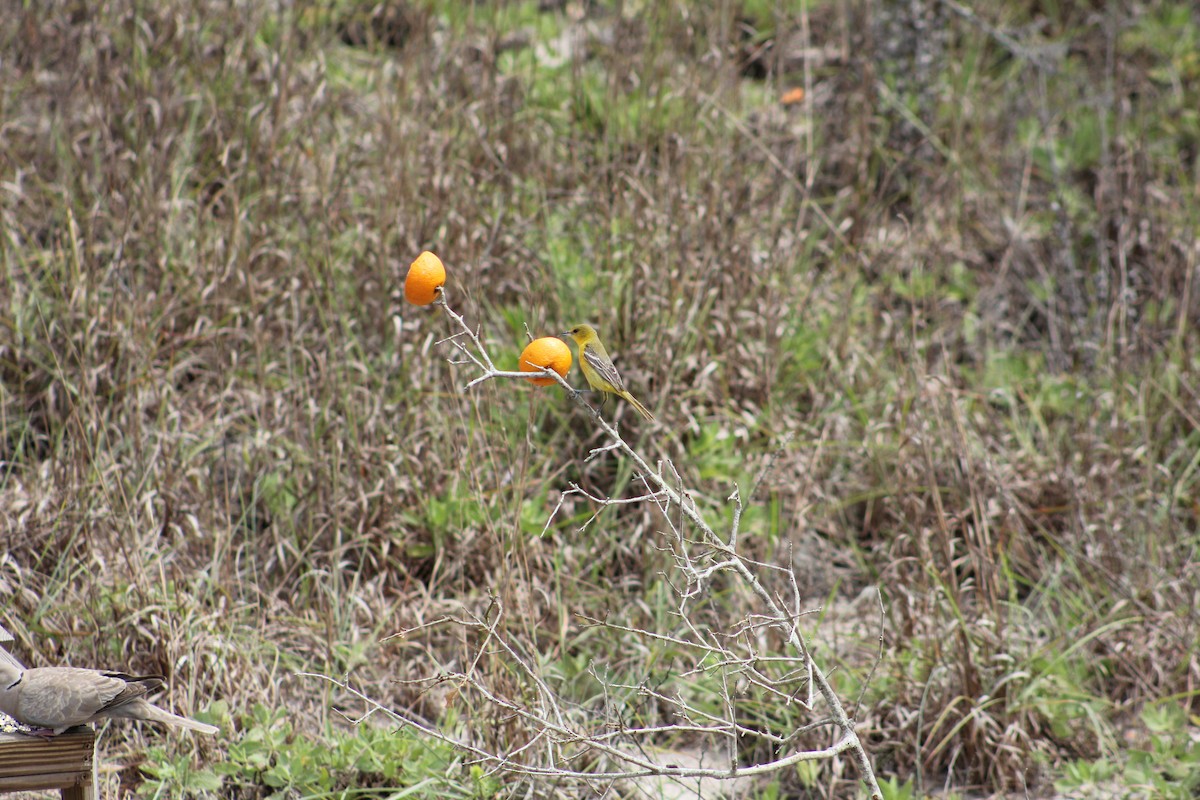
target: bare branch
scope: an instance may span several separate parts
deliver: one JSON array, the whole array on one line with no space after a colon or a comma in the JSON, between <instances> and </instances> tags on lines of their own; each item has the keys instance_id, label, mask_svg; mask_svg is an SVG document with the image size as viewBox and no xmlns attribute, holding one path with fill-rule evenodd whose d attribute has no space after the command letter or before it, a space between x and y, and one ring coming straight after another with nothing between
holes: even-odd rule
<instances>
[{"instance_id":1,"label":"bare branch","mask_svg":"<svg viewBox=\"0 0 1200 800\"><path fill-rule=\"evenodd\" d=\"M617 428L553 370L518 372L497 370L477 334L441 297L437 301L456 330L442 341L463 357L452 363L474 366L481 373L465 384L464 392L492 379L549 378L560 385L572 401L589 412L607 442L589 451L586 460L617 452L630 460L643 490L638 496L614 498L587 492L574 482L561 496L543 531L543 535L569 495L578 494L598 507L584 528L607 506L652 503L667 523L660 549L669 554L673 567L662 575L679 600L673 614L684 627L679 635L577 615L585 624L620 632L664 650L673 663L669 689L612 679L591 661L587 669L600 687L600 709L579 707L561 697L536 660L523 655L535 648L512 637L502 602L494 595L482 616L444 617L385 638L410 637L444 624L459 626L475 639L464 669L427 678L420 685L452 684L456 693L479 709L489 709L514 731L512 749L503 750L450 734L411 714L388 709L345 681L303 673L330 682L367 706L357 723L379 714L460 749L491 772L592 782L634 780L645 777L732 779L771 773L804 762L852 755L873 798L882 798L868 755L826 673L817 667L798 620L804 615L802 595L792 567L751 559L739 547L744 504L737 485L727 499L734 505L730 530L719 533L709 524L673 462L664 459L655 470L624 440ZM728 763L718 768L678 767L669 755L655 756L656 743L681 737L706 739L726 752ZM757 602L756 610L729 624L711 614L714 581L730 580L747 588ZM783 730L755 725L763 707L812 709L820 696L829 714ZM768 762L742 767L735 756L739 738L760 739L782 754ZM820 750L796 747L802 735L825 727L837 728L837 742ZM621 717L631 699L645 705L650 716L667 716L667 721L628 725ZM750 500L789 441L786 437L755 477L748 495ZM787 599L762 582L781 573L787 576ZM718 701L702 708L687 698L701 687Z\"/></svg>"}]
</instances>

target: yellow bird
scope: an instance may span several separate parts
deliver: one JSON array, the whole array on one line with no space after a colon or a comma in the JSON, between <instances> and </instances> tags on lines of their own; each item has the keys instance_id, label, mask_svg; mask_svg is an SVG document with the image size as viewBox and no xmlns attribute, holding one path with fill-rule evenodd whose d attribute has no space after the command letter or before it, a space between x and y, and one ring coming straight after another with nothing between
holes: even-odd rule
<instances>
[{"instance_id":1,"label":"yellow bird","mask_svg":"<svg viewBox=\"0 0 1200 800\"><path fill-rule=\"evenodd\" d=\"M653 416L624 386L623 381L593 326L586 324L581 324L559 335L572 338L578 346L580 368L592 389L620 396L633 405L636 410L647 420L654 420Z\"/></svg>"}]
</instances>

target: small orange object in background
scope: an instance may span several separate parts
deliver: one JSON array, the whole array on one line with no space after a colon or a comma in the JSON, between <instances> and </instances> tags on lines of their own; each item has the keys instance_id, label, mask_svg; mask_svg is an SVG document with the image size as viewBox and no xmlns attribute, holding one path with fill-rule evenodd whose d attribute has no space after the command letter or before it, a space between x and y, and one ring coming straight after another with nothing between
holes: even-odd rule
<instances>
[{"instance_id":1,"label":"small orange object in background","mask_svg":"<svg viewBox=\"0 0 1200 800\"><path fill-rule=\"evenodd\" d=\"M792 105L802 103L805 97L805 90L801 87L795 87L785 92L781 97L780 102L784 105Z\"/></svg>"},{"instance_id":2,"label":"small orange object in background","mask_svg":"<svg viewBox=\"0 0 1200 800\"><path fill-rule=\"evenodd\" d=\"M433 303L441 293L446 280L446 272L442 261L432 252L424 251L411 263L405 282L405 297L411 304L423 306Z\"/></svg>"},{"instance_id":3,"label":"small orange object in background","mask_svg":"<svg viewBox=\"0 0 1200 800\"><path fill-rule=\"evenodd\" d=\"M525 347L520 357L519 368L521 372L530 372L549 367L565 378L572 365L572 357L570 349L561 339L554 337L544 337L533 340ZM555 383L553 379L545 376L529 378L535 385L545 386Z\"/></svg>"}]
</instances>

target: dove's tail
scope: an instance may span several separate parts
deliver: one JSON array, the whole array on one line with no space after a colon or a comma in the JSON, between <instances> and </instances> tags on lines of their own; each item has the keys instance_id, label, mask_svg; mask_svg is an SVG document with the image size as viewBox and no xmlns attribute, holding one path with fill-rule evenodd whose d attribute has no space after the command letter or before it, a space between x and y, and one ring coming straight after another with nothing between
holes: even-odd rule
<instances>
[{"instance_id":1,"label":"dove's tail","mask_svg":"<svg viewBox=\"0 0 1200 800\"><path fill-rule=\"evenodd\" d=\"M219 732L217 727L171 713L147 701L140 699L122 706L119 713L110 712L111 716L121 716L129 718L161 723L183 728L207 735L213 735Z\"/></svg>"}]
</instances>

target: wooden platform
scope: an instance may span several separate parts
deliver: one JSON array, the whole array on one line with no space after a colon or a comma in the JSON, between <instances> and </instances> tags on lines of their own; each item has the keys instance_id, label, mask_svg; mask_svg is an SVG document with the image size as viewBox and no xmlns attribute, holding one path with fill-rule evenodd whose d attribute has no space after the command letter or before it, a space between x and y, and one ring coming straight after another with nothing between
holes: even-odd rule
<instances>
[{"instance_id":1,"label":"wooden platform","mask_svg":"<svg viewBox=\"0 0 1200 800\"><path fill-rule=\"evenodd\" d=\"M95 735L91 726L80 726L48 740L21 734L0 734L0 793L31 790L60 790L63 800L94 800L96 792L93 782L93 762L95 750Z\"/></svg>"}]
</instances>

